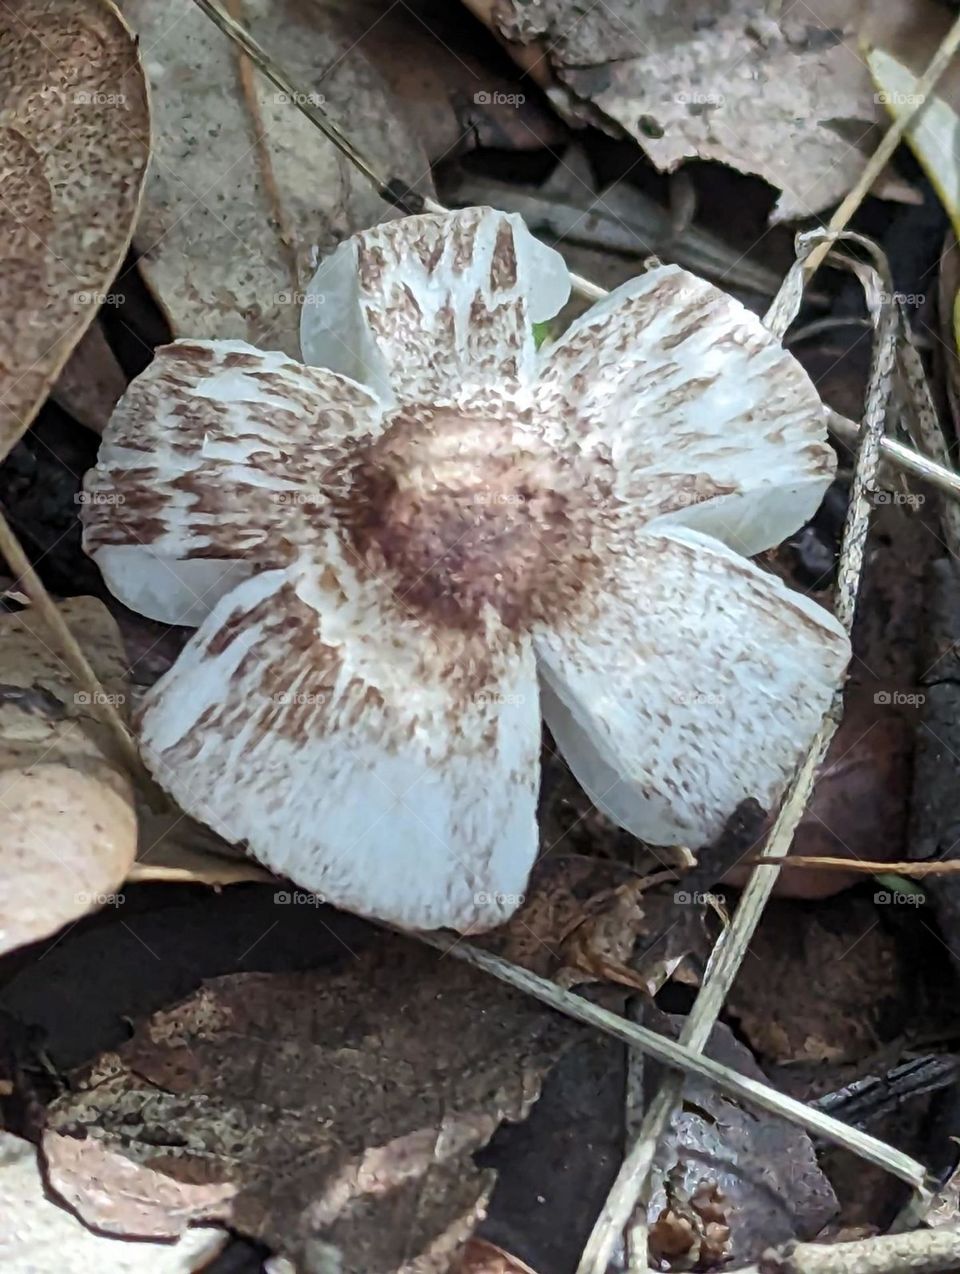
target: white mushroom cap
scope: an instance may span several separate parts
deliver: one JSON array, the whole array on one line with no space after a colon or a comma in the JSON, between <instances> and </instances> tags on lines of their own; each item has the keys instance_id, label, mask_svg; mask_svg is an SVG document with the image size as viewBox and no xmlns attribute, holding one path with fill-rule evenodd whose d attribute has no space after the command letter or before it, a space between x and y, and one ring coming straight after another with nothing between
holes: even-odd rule
<instances>
[{"instance_id":1,"label":"white mushroom cap","mask_svg":"<svg viewBox=\"0 0 960 1274\"><path fill-rule=\"evenodd\" d=\"M325 299L304 309L303 348L325 371L231 342L178 342L159 353L118 406L88 488L85 541L119 596L171 622L203 621L178 662L147 696L140 723L146 763L184 808L301 885L337 904L408 927L484 928L504 920L518 903L535 850L540 701L561 750L596 803L630 831L652 842L708 842L746 795L773 807L840 682L850 649L837 621L740 557L778 543L812 514L834 471L820 400L805 373L746 309L708 284L675 267L658 269L619 288L538 355L531 325L565 300L569 284L557 254L536 244L517 218L482 208L394 221L356 236L324 263L309 290Z\"/></svg>"}]
</instances>

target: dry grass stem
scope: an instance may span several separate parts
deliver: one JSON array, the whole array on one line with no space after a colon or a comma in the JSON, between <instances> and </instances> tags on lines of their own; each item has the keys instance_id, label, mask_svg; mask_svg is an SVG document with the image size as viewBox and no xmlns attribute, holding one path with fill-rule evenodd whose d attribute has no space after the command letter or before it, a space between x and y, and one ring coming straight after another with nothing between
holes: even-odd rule
<instances>
[{"instance_id":1,"label":"dry grass stem","mask_svg":"<svg viewBox=\"0 0 960 1274\"><path fill-rule=\"evenodd\" d=\"M630 1021L523 968L468 943L456 940L455 934L417 933L416 938L444 954L467 962L570 1017L598 1029L651 1056L665 1066L703 1078L739 1100L803 1127L812 1135L840 1145L921 1191L928 1189L924 1165L884 1143L758 1081L749 1078L666 1037Z\"/></svg>"}]
</instances>

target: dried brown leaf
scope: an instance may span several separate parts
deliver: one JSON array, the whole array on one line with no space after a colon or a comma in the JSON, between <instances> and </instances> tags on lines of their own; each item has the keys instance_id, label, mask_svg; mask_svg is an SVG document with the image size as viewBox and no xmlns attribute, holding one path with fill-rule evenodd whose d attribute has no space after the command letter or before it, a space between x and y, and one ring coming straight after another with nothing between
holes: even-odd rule
<instances>
[{"instance_id":1,"label":"dried brown leaf","mask_svg":"<svg viewBox=\"0 0 960 1274\"><path fill-rule=\"evenodd\" d=\"M177 336L243 339L299 358L299 316L303 304L323 304L323 299L303 292L315 268L317 252L327 253L342 237L384 218L385 206L366 181L275 86L263 77L191 0L122 0L123 12L151 54L147 60L155 118L155 153L135 240L142 272ZM296 82L346 128L353 142L389 175L429 193L429 163L416 141L392 111L387 93L354 36L348 36L338 15L294 0L282 0L267 6L237 1L230 10Z\"/></svg>"},{"instance_id":2,"label":"dried brown leaf","mask_svg":"<svg viewBox=\"0 0 960 1274\"><path fill-rule=\"evenodd\" d=\"M698 1079L686 1079L682 1102L674 1111L656 1153L648 1211L651 1239L659 1243L658 1255L673 1255L672 1269L711 1269L722 1259L737 1265L757 1260L766 1247L795 1237L812 1239L837 1211L837 1202L826 1176L820 1171L812 1143L806 1133L781 1119L757 1115ZM746 1048L736 1040L725 1025L714 1026L706 1053L750 1077L763 1081L764 1075ZM647 1022L667 1034L676 1034L683 1020L658 1013ZM654 1093L663 1069L652 1061L644 1069L644 1095Z\"/></svg>"},{"instance_id":3,"label":"dried brown leaf","mask_svg":"<svg viewBox=\"0 0 960 1274\"><path fill-rule=\"evenodd\" d=\"M482 1239L472 1238L466 1245L451 1274L536 1274L530 1267L493 1244Z\"/></svg>"},{"instance_id":4,"label":"dried brown leaf","mask_svg":"<svg viewBox=\"0 0 960 1274\"><path fill-rule=\"evenodd\" d=\"M701 908L675 905L676 885L662 886L664 873L643 876L622 862L576 855L543 856L532 871L524 903L506 925L475 939L476 944L565 987L601 980L653 993L666 978L676 973L690 952L705 957L710 945ZM655 943L639 967L633 956L664 930L666 935ZM692 966L680 974L688 981L695 980Z\"/></svg>"},{"instance_id":5,"label":"dried brown leaf","mask_svg":"<svg viewBox=\"0 0 960 1274\"><path fill-rule=\"evenodd\" d=\"M0 849L0 872L5 886L0 904L0 952L46 936L116 894L135 856L137 831L130 783L111 760L109 736L92 711L88 696L77 692L68 668L51 647L49 635L33 610L0 616L0 797L5 831ZM120 707L125 704L124 656L117 628L103 604L92 598L76 598L62 604L62 615L83 647L106 691Z\"/></svg>"},{"instance_id":6,"label":"dried brown leaf","mask_svg":"<svg viewBox=\"0 0 960 1274\"><path fill-rule=\"evenodd\" d=\"M44 1135L42 1147L48 1185L87 1226L122 1238L178 1238L194 1220L229 1220L235 1187L229 1184L187 1185L136 1163L108 1149L94 1138L79 1139L49 1132Z\"/></svg>"},{"instance_id":7,"label":"dried brown leaf","mask_svg":"<svg viewBox=\"0 0 960 1274\"><path fill-rule=\"evenodd\" d=\"M25 430L96 311L127 250L137 211L149 150L150 124L145 84L134 39L108 0L23 0L0 10L0 158L4 174L3 200L0 204L0 425L0 456L6 455Z\"/></svg>"},{"instance_id":8,"label":"dried brown leaf","mask_svg":"<svg viewBox=\"0 0 960 1274\"><path fill-rule=\"evenodd\" d=\"M910 969L894 935L878 923L879 912L869 899L849 894L819 903L815 914L788 900L771 902L750 945L753 958L745 961L729 995L728 1006L754 1051L766 1062L854 1062L874 1055L878 1047L903 1029L906 1007L916 1002Z\"/></svg>"},{"instance_id":9,"label":"dried brown leaf","mask_svg":"<svg viewBox=\"0 0 960 1274\"><path fill-rule=\"evenodd\" d=\"M98 321L88 328L71 354L52 390L53 399L76 420L97 433L102 433L113 409L126 388L127 380L106 339L101 325Z\"/></svg>"},{"instance_id":10,"label":"dried brown leaf","mask_svg":"<svg viewBox=\"0 0 960 1274\"><path fill-rule=\"evenodd\" d=\"M189 1228L175 1243L132 1241L92 1233L73 1213L47 1196L35 1146L0 1130L0 1251L0 1266L6 1274L34 1274L42 1270L56 1270L58 1274L188 1274L203 1268L224 1246L228 1236L225 1230L212 1227Z\"/></svg>"},{"instance_id":11,"label":"dried brown leaf","mask_svg":"<svg viewBox=\"0 0 960 1274\"><path fill-rule=\"evenodd\" d=\"M401 938L388 936L338 970L285 975L239 975L212 980L196 995L139 1027L131 1041L76 1079L77 1090L51 1109L52 1125L63 1132L79 1124L129 1156L187 1182L230 1181L238 1187L231 1223L291 1258L303 1274L315 1274L338 1254L344 1274L391 1274L398 1269L443 1271L483 1211L493 1175L476 1168L470 1155L488 1141L502 1119L522 1119L538 1092L540 1076L576 1031L570 1024L470 968Z\"/></svg>"},{"instance_id":12,"label":"dried brown leaf","mask_svg":"<svg viewBox=\"0 0 960 1274\"><path fill-rule=\"evenodd\" d=\"M517 61L539 78L554 77L554 101L566 115L633 136L660 169L671 170L690 157L721 161L743 172L758 174L783 192L775 213L778 220L811 216L840 199L855 183L887 122L859 48L862 39L900 52L920 71L949 25L950 15L932 0L818 0L768 13L752 0L729 0L721 6L693 0L652 7L621 0L584 10L575 0L546 0L533 6L518 0L465 0L507 42ZM888 180L886 193L902 193L902 187Z\"/></svg>"}]
</instances>

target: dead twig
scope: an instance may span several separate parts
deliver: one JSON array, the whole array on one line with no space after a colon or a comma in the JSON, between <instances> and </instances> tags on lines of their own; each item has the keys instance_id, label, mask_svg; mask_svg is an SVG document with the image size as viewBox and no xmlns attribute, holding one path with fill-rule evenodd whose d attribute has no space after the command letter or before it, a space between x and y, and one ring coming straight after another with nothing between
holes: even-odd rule
<instances>
[{"instance_id":1,"label":"dead twig","mask_svg":"<svg viewBox=\"0 0 960 1274\"><path fill-rule=\"evenodd\" d=\"M703 1078L734 1097L768 1113L792 1121L816 1136L840 1145L911 1185L916 1190L926 1193L930 1187L923 1165L904 1153L801 1102L744 1075L673 1040L630 1021L519 966L445 933L419 932L413 936L447 956L463 960L533 997L567 1016L601 1030L634 1048L638 1048L669 1068Z\"/></svg>"},{"instance_id":2,"label":"dead twig","mask_svg":"<svg viewBox=\"0 0 960 1274\"><path fill-rule=\"evenodd\" d=\"M812 856L791 855L779 865L784 868L840 870L873 875L894 874L920 879L927 877L960 873L960 860L928 862L898 861L890 862L875 861L826 856L822 857ZM758 865L780 860L773 860L767 856L759 856L747 861L747 865Z\"/></svg>"},{"instance_id":3,"label":"dead twig","mask_svg":"<svg viewBox=\"0 0 960 1274\"><path fill-rule=\"evenodd\" d=\"M765 1253L758 1264L734 1270L728 1274L933 1274L960 1269L960 1230L952 1226L894 1235L885 1235L838 1244L792 1243L782 1249Z\"/></svg>"}]
</instances>

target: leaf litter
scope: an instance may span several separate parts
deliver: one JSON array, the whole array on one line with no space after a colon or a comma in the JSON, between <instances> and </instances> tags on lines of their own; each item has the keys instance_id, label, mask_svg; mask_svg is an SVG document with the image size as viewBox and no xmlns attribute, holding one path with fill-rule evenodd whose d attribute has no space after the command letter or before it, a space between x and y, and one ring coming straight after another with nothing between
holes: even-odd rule
<instances>
[{"instance_id":1,"label":"leaf litter","mask_svg":"<svg viewBox=\"0 0 960 1274\"><path fill-rule=\"evenodd\" d=\"M560 1018L468 971L498 1008L477 1012L477 1022L465 1023L454 1014L438 1013L438 1002L429 998L434 977L450 979L458 1010L477 1007L461 980L468 972L451 959L436 966L435 958L399 939L385 939L387 949L403 946L405 959L384 959L366 951L352 970L299 975L244 974L212 983L175 1010L161 1010L149 1023L141 1023L129 1043L106 1055L79 1078L79 1090L50 1107L54 1123L79 1111L96 1134L170 1173L162 1178L147 1177L131 1160L114 1158L90 1137L84 1141L47 1135L48 1153L58 1164L73 1205L99 1227L118 1208L117 1230L131 1234L146 1226L145 1216L161 1214L179 1190L184 1200L197 1185L192 1172L177 1184L185 1163L201 1174L200 1190L211 1184L225 1189L189 1215L222 1215L229 1199L230 1216L237 1229L268 1239L278 1252L296 1249L307 1269L329 1269L331 1260L359 1269L447 1269L489 1203L492 1175L476 1167L471 1154L492 1138L501 1119L523 1119L535 1099L535 1091L561 1047L554 1042L562 1037L568 1044L576 1031ZM307 186L273 183L275 173L289 174L292 150L312 153L327 146L312 129L300 134L291 122L300 118L289 107L274 116L270 111L272 89L254 77L212 27L199 22L199 10L184 8L184 29L192 34L180 46L167 45L167 59L158 55L148 65L164 126L158 129L157 155L171 155L164 179L155 176L138 232L139 264L175 329L196 337L241 335L261 342L273 330L281 333L278 344L296 357L300 352L291 316L300 306L278 309L284 302L264 287L286 268L290 295L302 301L301 286L313 263L313 251L324 251L354 228L384 216L383 205L371 203L341 159L333 159L334 180L321 183L342 193L305 215L302 189L314 189L319 178L314 171ZM661 866L660 882L645 878L622 863L555 863L556 871L538 870L529 886L529 895L507 932L488 938L489 945L567 986L596 984L592 995L617 999L623 1009L623 989L674 990L699 983L710 942L709 925L727 924L723 911L688 907L673 946L651 980L645 965L637 965L637 950L678 916L678 896L671 875L683 862L683 852ZM661 1157L655 1160L653 1179L661 1192L648 1218L655 1255L673 1268L705 1267L758 1256L767 1243L782 1244L788 1236L764 1215L746 1238L744 1228L752 1224L749 1194L754 1175L773 1152L750 1119L736 1132L739 1115L707 1086L692 1108L676 1107L684 1134L673 1147L677 1157L670 1161L670 1137L661 1142ZM252 256L229 258L209 218L195 221L196 236L179 237L180 223L191 209L175 177L200 172L209 152L185 135L186 100L201 118L221 118L223 137L239 139L245 129L259 166L253 188L217 182L235 238L257 243ZM395 155L416 160L402 179L421 181L427 171L408 124L399 127L368 67L359 72L362 84L374 86L365 101L377 103L367 119L361 109L354 123L365 147L379 160L384 173L396 174ZM304 23L292 8L280 30L266 21L261 27L254 6L235 6L236 17L252 25L280 54L285 66L298 73L309 91L324 95L312 61L302 53L313 41L335 39L332 22ZM277 1203L275 1182L289 1183L289 1165L275 1149L260 1159L224 1136L259 1124L250 1112L262 1096L287 1099L293 1091L292 1108L277 1112L264 1100L288 1145L304 1146L305 1182L293 1171L302 1198L285 1196ZM117 386L115 371L103 343L74 368L110 366L114 388L84 384L84 371L75 390L68 377L60 387L61 401L90 427L102 421ZM108 732L92 715L83 737L100 741L82 762L71 756L67 767L91 774L113 765L114 782L128 783L116 768ZM207 858L190 844L195 832L189 826L180 829L185 852L202 856L167 868L183 878L221 883L236 878L243 868L225 869L220 877ZM45 1199L41 1204L30 1183L37 1166L32 1148L11 1152L19 1165L18 1205L39 1216L56 1211ZM719 1154L737 1151L732 1174L697 1172L698 1158L718 1151L715 1114L703 1115L718 1100L722 1110ZM784 1031L764 1047L780 1060L804 1045L790 1034L805 1029L803 1013L784 1015ZM747 921L736 918L732 938L723 930L720 954L742 940L762 906L761 890L748 891ZM549 50L554 69L584 100L602 97L576 73L556 64L564 52L563 40ZM320 1062L319 1096L296 1085L290 1090L290 1072L276 1060L269 1061L272 1046L298 1072L313 1075L315 1056ZM788 1123L777 1121L768 1130L783 1128L795 1163L814 1164L809 1139ZM647 124L641 142L657 163L684 136L683 121L670 121L659 160ZM356 1093L343 1094L337 1070L356 1071L351 1077L371 1086L367 1109L355 1111ZM778 34L760 21L749 32L756 45L769 52L783 38L797 42L782 22ZM810 141L829 153L832 140L816 108L803 121ZM396 1082L377 1050L385 1042L404 1063L398 1073L411 1075L407 1088ZM308 1044L299 1041L287 1051L284 1028L309 1015ZM419 1005L412 1024L420 1026L419 1039L409 1039L400 987ZM843 27L821 28L831 33L831 41L819 41L806 32L811 54L849 40L850 31L842 29L842 41L832 38ZM366 1051L337 1046L337 1034L365 1030ZM69 917L64 912L47 927L26 930L17 943L52 932ZM767 1024L760 987L754 1001L747 993L757 1028ZM798 1180L782 1186L785 1209L804 1193ZM714 996L714 1016L719 1006L716 989L719 979L708 970L704 989ZM850 1008L859 1029L869 1019L874 1006ZM834 92L838 88L826 72L810 92ZM862 468L857 471L853 495L863 514ZM38 672L23 673L32 691L47 680ZM153 16L138 11L134 24L143 35ZM124 1262L128 1245L113 1240L113 1260ZM40 208L39 223L54 214L43 205L43 191L32 197ZM694 1011L701 1042L710 1013ZM773 831L774 846L785 847L782 818ZM875 430L881 378L874 378L873 423ZM482 1262L501 1259L487 1248L471 1255ZM761 171L731 154L722 157L747 171ZM500 1005L505 994L514 1006L502 1022ZM254 1060L245 1053L252 1038L260 1051ZM317 1006L326 1009L318 1043ZM26 647L29 639L17 628L16 647ZM265 296L275 298L273 313L262 308ZM416 960L433 960L428 977ZM597 34L595 22L574 39ZM257 122L277 121L263 136ZM221 96L212 115L211 86ZM110 686L110 676L96 665L94 671ZM23 720L10 718L15 739ZM334 75L330 93L345 91ZM781 201L779 216L790 215L789 203ZM50 623L32 636L50 637ZM730 1000L731 1015L737 1017L737 994ZM561 998L557 1007L572 1014L569 1002ZM57 375L47 366L44 387ZM889 181L877 189L892 193L896 187ZM731 1063L734 1069L749 1065L742 1057ZM158 226L169 227L169 235L155 236ZM823 1221L809 1221L810 1237ZM499 1268L512 1268L506 1251ZM289 49L278 38L292 32ZM807 1009L816 1026L818 1006ZM147 1245L134 1245L146 1261ZM106 1255L92 1259L112 1267ZM177 152L177 143L187 141L187 151ZM463 1049L470 1050L469 1064L463 1064ZM235 1081L241 1097L227 1091ZM600 825L602 846L610 838ZM230 1179L217 1177L229 1165ZM112 243L125 247L121 232ZM391 136L382 142L383 122ZM825 204L844 191L835 188ZM705 113L687 112L695 122ZM207 78L197 78L202 61ZM29 629L29 619L12 618ZM115 732L124 714L114 716ZM332 1068L327 1054L333 1051L336 1063ZM142 1116L149 1100L149 1123ZM770 66L783 69L771 54ZM142 7L128 2L125 12ZM21 143L10 139L10 153ZM266 1146L266 1129L257 1147ZM102 1111L96 1095L107 1100ZM858 119L859 106L847 118ZM55 815L62 819L65 809L58 807ZM635 1260L628 1244L627 1262ZM144 1265L143 1268L169 1268L165 1265ZM177 829L161 825L163 834ZM245 181L250 169L236 176Z\"/></svg>"}]
</instances>

